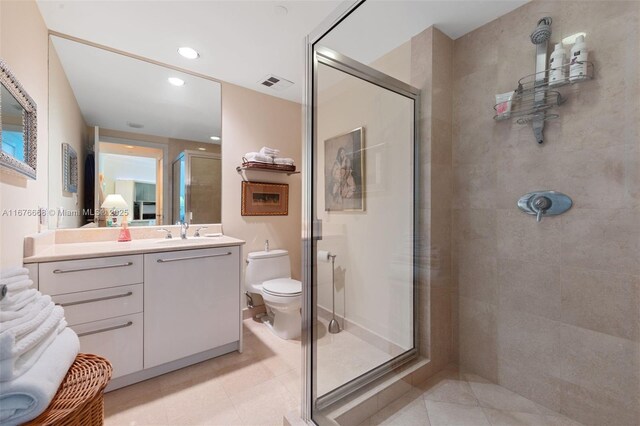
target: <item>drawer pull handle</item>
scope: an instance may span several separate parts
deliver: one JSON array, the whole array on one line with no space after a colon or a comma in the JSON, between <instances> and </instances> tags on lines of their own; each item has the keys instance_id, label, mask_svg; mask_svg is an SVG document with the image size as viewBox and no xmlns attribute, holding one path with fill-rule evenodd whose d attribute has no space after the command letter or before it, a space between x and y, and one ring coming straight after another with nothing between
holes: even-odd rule
<instances>
[{"instance_id":1,"label":"drawer pull handle","mask_svg":"<svg viewBox=\"0 0 640 426\"><path fill-rule=\"evenodd\" d=\"M52 272L55 274L59 274L84 271L115 268L121 267L125 267L133 265L133 262L126 262L126 263L110 265L102 266L97 266L81 268L61 270L62 269L57 269Z\"/></svg>"},{"instance_id":2,"label":"drawer pull handle","mask_svg":"<svg viewBox=\"0 0 640 426\"><path fill-rule=\"evenodd\" d=\"M83 304L102 301L120 298L127 297L133 295L133 291L128 291L130 292L115 295L102 297L78 301L63 303L57 304L63 307L65 307Z\"/></svg>"},{"instance_id":3,"label":"drawer pull handle","mask_svg":"<svg viewBox=\"0 0 640 426\"><path fill-rule=\"evenodd\" d=\"M127 323L115 326L105 328L92 331L90 331L82 333L77 333L78 337L81 337L90 335L119 329L128 327L134 324L133 323L132 321L128 321Z\"/></svg>"},{"instance_id":4,"label":"drawer pull handle","mask_svg":"<svg viewBox=\"0 0 640 426\"><path fill-rule=\"evenodd\" d=\"M197 256L185 257L176 258L164 259L159 259L158 258L157 263L165 263L179 261L198 259L206 258L215 257L227 256L232 254L231 252L227 252L225 253L214 254Z\"/></svg>"}]
</instances>

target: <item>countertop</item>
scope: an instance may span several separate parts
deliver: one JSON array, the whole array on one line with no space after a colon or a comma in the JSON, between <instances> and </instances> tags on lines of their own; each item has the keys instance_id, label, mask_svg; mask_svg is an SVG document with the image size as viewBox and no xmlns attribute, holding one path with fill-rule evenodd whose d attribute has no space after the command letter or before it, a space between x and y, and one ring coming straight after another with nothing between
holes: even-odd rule
<instances>
[{"instance_id":1,"label":"countertop","mask_svg":"<svg viewBox=\"0 0 640 426\"><path fill-rule=\"evenodd\" d=\"M52 244L37 254L23 259L24 264L69 260L75 260L111 256L138 254L209 248L244 245L246 241L222 235L218 237L191 237L185 240L179 238L167 239L140 239L127 242L108 241Z\"/></svg>"}]
</instances>

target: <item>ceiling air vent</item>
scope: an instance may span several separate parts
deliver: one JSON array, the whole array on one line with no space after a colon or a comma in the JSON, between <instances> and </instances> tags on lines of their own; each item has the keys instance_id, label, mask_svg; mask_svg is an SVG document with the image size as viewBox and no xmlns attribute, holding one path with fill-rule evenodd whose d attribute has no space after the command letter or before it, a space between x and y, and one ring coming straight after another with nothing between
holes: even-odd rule
<instances>
[{"instance_id":1,"label":"ceiling air vent","mask_svg":"<svg viewBox=\"0 0 640 426\"><path fill-rule=\"evenodd\" d=\"M268 75L258 83L262 85L278 91L283 90L293 85L294 83L281 77L276 76L272 75Z\"/></svg>"}]
</instances>

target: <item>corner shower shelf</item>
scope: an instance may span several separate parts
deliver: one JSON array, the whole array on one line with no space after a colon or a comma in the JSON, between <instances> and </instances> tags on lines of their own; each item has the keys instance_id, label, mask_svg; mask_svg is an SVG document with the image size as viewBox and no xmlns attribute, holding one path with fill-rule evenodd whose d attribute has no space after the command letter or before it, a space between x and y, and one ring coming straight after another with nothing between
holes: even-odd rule
<instances>
[{"instance_id":1,"label":"corner shower shelf","mask_svg":"<svg viewBox=\"0 0 640 426\"><path fill-rule=\"evenodd\" d=\"M551 84L547 76L552 69L547 69L543 71L525 76L518 80L518 85L515 91L512 101L511 111L509 115L494 115L494 120L499 121L510 119L515 119L518 124L526 124L531 123L535 119L548 120L558 118L559 114L549 111L552 109L563 104L567 100L557 89L564 86L570 85L572 86L594 78L594 63L589 61L579 62L587 65L587 74L578 80L571 81L567 78L564 82ZM568 77L570 63L566 63L561 66L565 68L566 74ZM498 103L493 107L497 112Z\"/></svg>"}]
</instances>

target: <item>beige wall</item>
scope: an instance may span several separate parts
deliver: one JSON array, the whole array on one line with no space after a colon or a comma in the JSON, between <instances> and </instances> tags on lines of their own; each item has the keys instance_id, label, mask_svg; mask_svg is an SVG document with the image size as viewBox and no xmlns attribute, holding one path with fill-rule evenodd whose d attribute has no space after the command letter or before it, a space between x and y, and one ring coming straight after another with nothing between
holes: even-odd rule
<instances>
[{"instance_id":1,"label":"beige wall","mask_svg":"<svg viewBox=\"0 0 640 426\"><path fill-rule=\"evenodd\" d=\"M39 206L47 207L48 181L48 104L47 91L48 73L47 64L48 50L47 29L34 1L4 1L0 1L0 54L37 105L38 117L38 147L37 180L30 180L0 172L0 214L8 209L35 209ZM23 236L38 231L38 217L20 217L0 215L0 267L20 265L22 261Z\"/></svg>"},{"instance_id":2,"label":"beige wall","mask_svg":"<svg viewBox=\"0 0 640 426\"><path fill-rule=\"evenodd\" d=\"M88 136L90 129L87 128L72 90L53 45L49 39L49 129L48 136L50 141L49 146L49 198L48 203L51 208L57 208L62 207L66 210L73 211L83 208L84 186L84 166L87 149ZM73 147L78 156L78 192L74 194L63 191L62 174L62 143L68 143ZM59 227L79 227L84 223L84 216L69 215L59 219ZM54 218L51 222L57 222Z\"/></svg>"},{"instance_id":3,"label":"beige wall","mask_svg":"<svg viewBox=\"0 0 640 426\"><path fill-rule=\"evenodd\" d=\"M639 156L640 92L639 55L640 3L633 1L540 2L534 1L456 40L454 67L455 72L453 154L454 177L453 230L455 245L455 275L459 286L460 362L465 367L550 408L588 424L639 424L640 372L640 161ZM528 35L540 17L547 15L553 18L552 43L578 31L586 32L590 59L595 61L595 80L564 89L569 101L558 109L561 118L547 123L544 146L536 144L530 126L491 120L494 94L514 89L519 77L534 72L534 49ZM540 223L516 209L517 199L531 190L558 189L572 198L575 206L563 216L546 218Z\"/></svg>"},{"instance_id":4,"label":"beige wall","mask_svg":"<svg viewBox=\"0 0 640 426\"><path fill-rule=\"evenodd\" d=\"M336 313L349 321L406 350L413 345L413 321L411 308L413 297L411 252L412 246L412 170L409 166L412 157L413 105L409 99L323 65L318 70L318 178L316 199L319 219L323 221L323 239L318 242L318 249L335 253L336 301ZM324 150L326 140L364 126L364 196L365 212L325 212L325 164L332 165L336 157L325 159ZM398 76L408 80L411 62L411 43L405 43L370 65L384 72L391 67ZM332 308L331 264L318 263L318 305L330 312Z\"/></svg>"},{"instance_id":5,"label":"beige wall","mask_svg":"<svg viewBox=\"0 0 640 426\"><path fill-rule=\"evenodd\" d=\"M271 249L280 248L290 250L293 277L299 279L301 272L301 178L299 174L290 176L282 174L254 172L248 176L251 180L265 182L276 182L289 184L289 214L285 216L261 216L255 217L241 216L241 177L234 168L241 164L243 155L250 151L258 151L263 145L281 150L281 155L293 158L299 167L301 163L301 105L227 83L222 84L222 157L223 161L222 180L223 184L222 199L222 221L224 233L245 240L244 253L263 250L265 240L269 240Z\"/></svg>"},{"instance_id":6,"label":"beige wall","mask_svg":"<svg viewBox=\"0 0 640 426\"><path fill-rule=\"evenodd\" d=\"M453 41L436 28L430 27L411 39L411 84L421 90L421 113L419 125L421 142L419 154L420 164L420 180L424 185L419 194L421 203L420 228L418 232L421 249L420 269L422 273L419 283L419 318L420 352L431 359L433 371L437 371L453 361L454 345L452 306L457 301L457 294L451 279L451 188L452 184L451 143L452 110L451 106L453 46Z\"/></svg>"}]
</instances>

